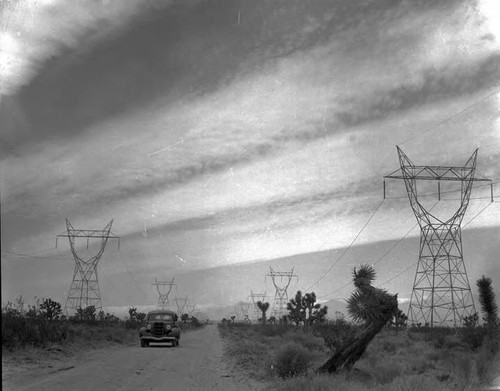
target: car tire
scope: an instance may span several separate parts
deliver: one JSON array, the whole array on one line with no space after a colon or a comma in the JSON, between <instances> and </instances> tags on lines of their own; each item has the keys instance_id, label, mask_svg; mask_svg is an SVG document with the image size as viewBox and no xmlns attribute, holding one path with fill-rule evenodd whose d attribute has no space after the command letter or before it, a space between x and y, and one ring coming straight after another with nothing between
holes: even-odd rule
<instances>
[{"instance_id":1,"label":"car tire","mask_svg":"<svg viewBox=\"0 0 500 391\"><path fill-rule=\"evenodd\" d=\"M143 348L147 346L149 346L145 343L147 342L141 339L140 344L141 342L141 347Z\"/></svg>"}]
</instances>

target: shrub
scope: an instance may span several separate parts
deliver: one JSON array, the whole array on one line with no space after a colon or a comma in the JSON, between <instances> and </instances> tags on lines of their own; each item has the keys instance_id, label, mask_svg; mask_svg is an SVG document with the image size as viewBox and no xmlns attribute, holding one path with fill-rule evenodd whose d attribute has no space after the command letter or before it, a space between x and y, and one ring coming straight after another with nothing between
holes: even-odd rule
<instances>
[{"instance_id":1,"label":"shrub","mask_svg":"<svg viewBox=\"0 0 500 391\"><path fill-rule=\"evenodd\" d=\"M378 384L387 384L392 382L396 378L400 376L403 371L397 364L393 363L384 363L375 366L371 372L372 375L375 379Z\"/></svg>"},{"instance_id":2,"label":"shrub","mask_svg":"<svg viewBox=\"0 0 500 391\"><path fill-rule=\"evenodd\" d=\"M146 313L138 312L136 307L132 307L128 309L129 315L129 319L127 319L126 323L126 327L134 329L142 326L146 317Z\"/></svg>"},{"instance_id":3,"label":"shrub","mask_svg":"<svg viewBox=\"0 0 500 391\"><path fill-rule=\"evenodd\" d=\"M291 325L275 324L264 324L257 328L256 329L260 335L271 337L272 336L279 336L283 335L291 330Z\"/></svg>"},{"instance_id":4,"label":"shrub","mask_svg":"<svg viewBox=\"0 0 500 391\"><path fill-rule=\"evenodd\" d=\"M323 338L327 347L334 353L341 347L346 345L354 340L359 330L359 326L353 325L341 318L339 318L334 321L326 322L322 324L314 325L313 334Z\"/></svg>"},{"instance_id":5,"label":"shrub","mask_svg":"<svg viewBox=\"0 0 500 391\"><path fill-rule=\"evenodd\" d=\"M397 348L394 342L390 341L383 341L382 344L381 349L386 352L391 353L395 353L397 349Z\"/></svg>"},{"instance_id":6,"label":"shrub","mask_svg":"<svg viewBox=\"0 0 500 391\"><path fill-rule=\"evenodd\" d=\"M276 352L275 361L275 368L278 375L282 378L293 377L304 373L308 370L311 359L311 355L307 349L296 343L291 342L284 345Z\"/></svg>"},{"instance_id":7,"label":"shrub","mask_svg":"<svg viewBox=\"0 0 500 391\"><path fill-rule=\"evenodd\" d=\"M286 333L286 338L291 340L311 351L323 351L325 347L324 341L320 338L308 333L303 332L299 331L290 331L287 335Z\"/></svg>"},{"instance_id":8,"label":"shrub","mask_svg":"<svg viewBox=\"0 0 500 391\"><path fill-rule=\"evenodd\" d=\"M60 343L66 340L68 336L68 325L64 322L55 320L49 321L44 315L40 314L32 313L29 317L18 312L14 311L4 311L2 308L2 346L9 348L29 346L44 346L48 343Z\"/></svg>"},{"instance_id":9,"label":"shrub","mask_svg":"<svg viewBox=\"0 0 500 391\"><path fill-rule=\"evenodd\" d=\"M484 327L480 326L473 325L469 325L468 327L462 327L459 331L459 335L461 342L462 342L469 346L473 349L477 349L481 346L486 335L486 331Z\"/></svg>"},{"instance_id":10,"label":"shrub","mask_svg":"<svg viewBox=\"0 0 500 391\"><path fill-rule=\"evenodd\" d=\"M198 318L197 318L193 316L191 319L191 325L193 325L195 327L201 327L202 325Z\"/></svg>"}]
</instances>

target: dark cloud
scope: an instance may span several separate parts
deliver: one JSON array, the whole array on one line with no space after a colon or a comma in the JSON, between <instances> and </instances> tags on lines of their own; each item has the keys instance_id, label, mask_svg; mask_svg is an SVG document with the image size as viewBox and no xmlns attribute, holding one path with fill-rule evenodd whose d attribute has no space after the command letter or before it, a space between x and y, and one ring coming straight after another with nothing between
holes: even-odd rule
<instances>
[{"instance_id":1,"label":"dark cloud","mask_svg":"<svg viewBox=\"0 0 500 391\"><path fill-rule=\"evenodd\" d=\"M381 120L395 113L401 114L408 110L431 104L439 104L453 98L458 98L473 94L500 81L500 55L496 55L467 67L461 67L453 72L430 70L423 73L422 81L419 85L401 86L391 90L374 92L372 95L355 97L341 105L339 109L333 111L327 121L322 123L317 122L305 123L302 128L299 121L296 128L287 128L278 134L263 138L257 143L239 145L232 151L206 156L193 157L190 163L145 176L141 176L135 180L120 182L114 187L98 195L98 201L104 203L119 199L129 199L141 195L150 195L162 190L170 189L193 181L203 176L225 172L232 167L237 167L253 161L257 161L278 154L282 154L284 146L291 142L311 142L342 131L348 132L349 128L374 121ZM97 200L90 197L82 201L91 204ZM67 189L71 193L80 193L81 188Z\"/></svg>"},{"instance_id":2,"label":"dark cloud","mask_svg":"<svg viewBox=\"0 0 500 391\"><path fill-rule=\"evenodd\" d=\"M381 0L361 4L347 0L333 3L327 0L274 2L256 1L212 0L188 3L180 2L166 8L157 7L107 39L88 47L67 48L46 63L34 80L17 94L16 99L24 111L23 122L30 137L19 133L20 124L8 120L1 123L3 132L8 133L10 146L49 137L57 138L71 136L107 118L126 111L132 111L159 100L162 107L193 94L199 95L222 88L241 72L258 71L266 61L277 57L282 58L324 43L335 34L362 26L363 38L357 45L371 45L370 37L376 37L379 19L389 23L391 18L403 18L397 9L422 11L432 6L430 1L418 1L410 7L403 1ZM9 106L1 104L0 117L10 117ZM456 2L447 0L448 5ZM238 26L238 12L241 20Z\"/></svg>"},{"instance_id":3,"label":"dark cloud","mask_svg":"<svg viewBox=\"0 0 500 391\"><path fill-rule=\"evenodd\" d=\"M431 69L424 71L422 75L422 82L418 84L403 85L388 91L378 91L368 96L355 98L345 104L351 107L343 112L337 113L337 117L342 124L348 126L354 126L370 121L382 119L394 113L404 112L406 110L429 104L438 104L452 98L459 98L476 93L486 88L500 85L500 55L496 54L483 60L455 68Z\"/></svg>"},{"instance_id":4,"label":"dark cloud","mask_svg":"<svg viewBox=\"0 0 500 391\"><path fill-rule=\"evenodd\" d=\"M373 190L374 181L368 181L368 184L353 185L349 191L343 190L333 190L304 195L299 195L282 198L277 200L245 207L232 207L219 212L208 215L178 220L159 225L148 227L148 235L152 236L176 234L192 231L202 231L227 227L233 230L236 223L238 227L236 234L253 234L264 233L270 228L274 230L281 229L292 229L306 224L315 223L338 214L339 202L345 202L342 214L348 214L352 211L346 207L348 201L352 200L354 194L358 192L361 187L369 187ZM365 209L365 205L357 205L357 212L363 212L367 209L371 210L372 204ZM125 237L134 237L142 233L139 226L137 231L129 234ZM254 225L257 221L259 228Z\"/></svg>"}]
</instances>

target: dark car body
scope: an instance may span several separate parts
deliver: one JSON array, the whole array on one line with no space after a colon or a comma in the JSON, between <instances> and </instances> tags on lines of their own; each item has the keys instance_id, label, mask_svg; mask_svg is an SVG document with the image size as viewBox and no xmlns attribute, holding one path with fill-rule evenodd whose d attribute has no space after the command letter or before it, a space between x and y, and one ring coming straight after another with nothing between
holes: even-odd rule
<instances>
[{"instance_id":1,"label":"dark car body","mask_svg":"<svg viewBox=\"0 0 500 391\"><path fill-rule=\"evenodd\" d=\"M165 342L168 343L172 343L173 346L178 346L179 344L181 330L180 329L177 322L178 318L177 314L173 311L167 310L156 310L148 313L146 317L146 322L145 326L140 328L139 333L140 337L141 347L149 346L150 342L159 343Z\"/></svg>"}]
</instances>

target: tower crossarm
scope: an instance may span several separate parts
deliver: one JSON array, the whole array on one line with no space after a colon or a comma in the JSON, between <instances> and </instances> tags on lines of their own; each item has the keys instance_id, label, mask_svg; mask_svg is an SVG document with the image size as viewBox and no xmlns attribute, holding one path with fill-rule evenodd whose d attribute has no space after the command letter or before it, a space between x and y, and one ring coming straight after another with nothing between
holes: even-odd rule
<instances>
[{"instance_id":1,"label":"tower crossarm","mask_svg":"<svg viewBox=\"0 0 500 391\"><path fill-rule=\"evenodd\" d=\"M74 241L75 238L86 238L87 240L92 239L101 239L106 241L110 239L117 239L120 243L120 237L111 232L111 227L113 223L113 219L108 223L104 229L100 230L79 229L75 229L71 224L67 218L66 221L67 230L56 236L56 248L57 246L57 242L59 238L69 238L70 242Z\"/></svg>"},{"instance_id":2,"label":"tower crossarm","mask_svg":"<svg viewBox=\"0 0 500 391\"><path fill-rule=\"evenodd\" d=\"M399 169L390 174L384 176L384 178L399 179L429 180L452 181L460 181L469 180L476 181L491 182L493 179L486 178L480 174L479 174L477 170L471 168L454 166L405 166L404 173ZM474 177L470 178L473 173Z\"/></svg>"},{"instance_id":3,"label":"tower crossarm","mask_svg":"<svg viewBox=\"0 0 500 391\"><path fill-rule=\"evenodd\" d=\"M100 230L71 230L57 235L57 237L66 237L69 235L75 237L96 238L100 238L119 239L119 237L110 232L109 234L106 234L106 231Z\"/></svg>"}]
</instances>

